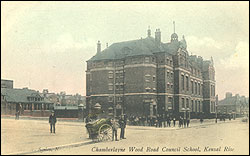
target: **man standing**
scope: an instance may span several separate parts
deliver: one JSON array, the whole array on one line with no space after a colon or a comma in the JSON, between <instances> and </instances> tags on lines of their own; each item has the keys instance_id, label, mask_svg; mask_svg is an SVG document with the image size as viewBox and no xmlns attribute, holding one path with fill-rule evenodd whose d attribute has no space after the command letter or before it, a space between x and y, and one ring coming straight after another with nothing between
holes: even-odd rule
<instances>
[{"instance_id":1,"label":"man standing","mask_svg":"<svg viewBox=\"0 0 250 156\"><path fill-rule=\"evenodd\" d=\"M124 137L125 133L126 122L124 116L122 115L119 122L121 130L120 137L120 139L127 139Z\"/></svg>"},{"instance_id":2,"label":"man standing","mask_svg":"<svg viewBox=\"0 0 250 156\"><path fill-rule=\"evenodd\" d=\"M176 120L174 116L173 121L173 125L175 128L175 124Z\"/></svg>"},{"instance_id":3,"label":"man standing","mask_svg":"<svg viewBox=\"0 0 250 156\"><path fill-rule=\"evenodd\" d=\"M188 117L187 120L187 127L189 127L190 119L190 117Z\"/></svg>"},{"instance_id":4,"label":"man standing","mask_svg":"<svg viewBox=\"0 0 250 156\"><path fill-rule=\"evenodd\" d=\"M111 118L112 130L112 141L114 141L114 135L115 137L115 141L118 141L117 136L117 129L119 128L119 124L117 122L115 118L113 118L112 120Z\"/></svg>"},{"instance_id":5,"label":"man standing","mask_svg":"<svg viewBox=\"0 0 250 156\"><path fill-rule=\"evenodd\" d=\"M56 121L57 123L56 117L54 113L54 112L53 110L49 118L50 127L50 131L52 134L52 130L53 128L53 133L55 133L55 127Z\"/></svg>"}]
</instances>

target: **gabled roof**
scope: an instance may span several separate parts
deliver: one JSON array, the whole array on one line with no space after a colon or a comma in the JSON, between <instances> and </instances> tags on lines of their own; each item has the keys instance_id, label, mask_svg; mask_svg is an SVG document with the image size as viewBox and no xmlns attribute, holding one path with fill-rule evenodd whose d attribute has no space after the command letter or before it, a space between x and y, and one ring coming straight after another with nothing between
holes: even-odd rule
<instances>
[{"instance_id":1,"label":"gabled roof","mask_svg":"<svg viewBox=\"0 0 250 156\"><path fill-rule=\"evenodd\" d=\"M32 96L35 97L41 97L39 93L40 92L34 91L36 90L24 89L13 89L5 88L1 88L1 95L3 95L4 96L6 101L8 102L23 103L29 103L27 96L28 97ZM45 97L44 100L45 101L36 101L34 102L50 103L52 102L48 101Z\"/></svg>"}]
</instances>

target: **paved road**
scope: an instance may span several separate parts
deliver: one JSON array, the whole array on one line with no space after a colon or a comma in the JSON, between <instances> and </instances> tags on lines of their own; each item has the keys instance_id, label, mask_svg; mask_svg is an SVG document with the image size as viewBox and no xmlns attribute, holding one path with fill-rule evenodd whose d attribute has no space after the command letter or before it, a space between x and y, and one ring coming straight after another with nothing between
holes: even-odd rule
<instances>
[{"instance_id":1,"label":"paved road","mask_svg":"<svg viewBox=\"0 0 250 156\"><path fill-rule=\"evenodd\" d=\"M59 122L56 126L56 134L50 133L50 127L48 121L38 120L23 120L5 119L1 119L1 154L5 154L30 151L42 148L66 144L84 141L88 140L86 139L87 134L83 123L77 122Z\"/></svg>"},{"instance_id":2,"label":"paved road","mask_svg":"<svg viewBox=\"0 0 250 156\"><path fill-rule=\"evenodd\" d=\"M90 140L86 139L87 134L83 123L71 122L59 122L57 126L57 131L56 135L48 133L49 129L49 125L46 121L22 120L17 121L9 119L1 119L2 127L2 135L1 144L2 154L8 154L35 150L46 147L57 146L74 143L83 142L83 144L77 147L71 147L48 151L44 151L33 153L26 153L29 154L104 154L179 154L183 153L185 154L248 154L249 148L248 149L249 141L249 129L247 123L240 122L240 120L215 123L211 122L206 122L202 125L193 123L192 128L159 128L149 127L129 126L126 130L126 134L127 139L114 142L90 143ZM97 152L98 149L105 149L107 148L116 149L116 150L120 148L120 152ZM221 152L217 153L216 151L204 152L205 147L219 148ZM137 147L138 151L129 152L129 147ZM225 146L233 151L224 151ZM178 151L162 151L162 149L168 150L172 149ZM150 147L151 152L147 152L147 147ZM198 152L194 152L195 148L199 148ZM156 152L152 151L154 147ZM122 149L126 150L122 153ZM142 148L142 151L138 150Z\"/></svg>"}]
</instances>

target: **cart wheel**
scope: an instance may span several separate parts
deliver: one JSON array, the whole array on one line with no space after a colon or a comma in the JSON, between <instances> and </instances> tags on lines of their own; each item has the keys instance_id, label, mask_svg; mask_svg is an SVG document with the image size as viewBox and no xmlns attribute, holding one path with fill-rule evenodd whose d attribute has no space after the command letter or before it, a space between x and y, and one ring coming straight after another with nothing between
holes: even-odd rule
<instances>
[{"instance_id":1,"label":"cart wheel","mask_svg":"<svg viewBox=\"0 0 250 156\"><path fill-rule=\"evenodd\" d=\"M106 124L105 124L101 126L99 130L98 140L101 141L110 141L112 138L112 127L110 125Z\"/></svg>"}]
</instances>

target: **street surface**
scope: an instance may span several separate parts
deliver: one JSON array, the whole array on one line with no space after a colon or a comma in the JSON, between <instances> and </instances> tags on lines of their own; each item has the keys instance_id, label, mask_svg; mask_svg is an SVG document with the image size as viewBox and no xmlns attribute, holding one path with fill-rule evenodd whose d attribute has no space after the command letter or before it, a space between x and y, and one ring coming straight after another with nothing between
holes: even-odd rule
<instances>
[{"instance_id":1,"label":"street surface","mask_svg":"<svg viewBox=\"0 0 250 156\"><path fill-rule=\"evenodd\" d=\"M249 124L238 119L224 122L220 121L215 125L214 120L205 120L202 125L197 121L191 121L191 128L179 128L175 127L167 128L161 128L137 126L127 126L125 133L126 140L93 143L91 140L87 139L87 134L84 123L78 122L65 122L61 121L56 124L56 134L50 134L48 121L36 120L23 120L1 119L1 154L75 154L135 154L150 154L154 155L161 154L204 154L208 155L213 154L223 154L227 155L238 154L249 154ZM64 148L48 150L39 150L58 146ZM74 143L76 144L83 143L75 147L69 146ZM118 132L119 135L120 130Z\"/></svg>"}]
</instances>

